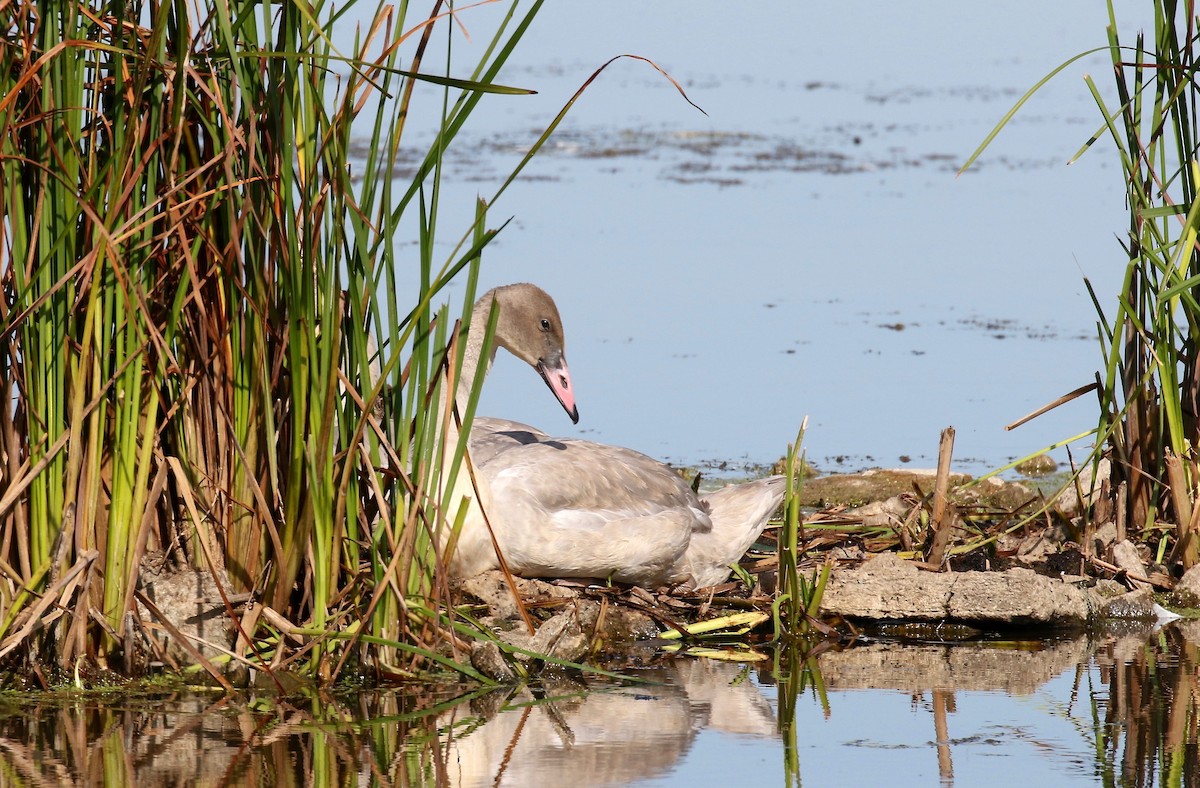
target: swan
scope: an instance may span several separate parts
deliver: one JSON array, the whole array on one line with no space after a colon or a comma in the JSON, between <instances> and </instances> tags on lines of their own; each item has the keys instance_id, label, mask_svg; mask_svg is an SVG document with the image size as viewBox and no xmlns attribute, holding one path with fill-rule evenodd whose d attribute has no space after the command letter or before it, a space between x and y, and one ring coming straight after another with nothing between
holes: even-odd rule
<instances>
[{"instance_id":1,"label":"swan","mask_svg":"<svg viewBox=\"0 0 1200 788\"><path fill-rule=\"evenodd\" d=\"M733 486L700 496L669 466L631 449L572 438L555 438L531 426L503 419L477 418L471 424L463 470L457 474L449 511L456 512L465 500L467 510L451 555L450 571L463 578L500 566L495 552L498 546L510 571L520 576L606 579L651 588L675 584L706 588L724 581L780 505L786 489L781 475ZM480 362L489 369L499 347L534 367L575 424L579 415L564 351L563 325L553 299L536 285L524 283L498 287L484 294L473 307L454 401L461 414ZM486 359L481 358L486 327L494 303L498 311L492 351ZM445 446L452 447L458 440L452 418ZM448 450L442 458L447 467L453 460Z\"/></svg>"}]
</instances>

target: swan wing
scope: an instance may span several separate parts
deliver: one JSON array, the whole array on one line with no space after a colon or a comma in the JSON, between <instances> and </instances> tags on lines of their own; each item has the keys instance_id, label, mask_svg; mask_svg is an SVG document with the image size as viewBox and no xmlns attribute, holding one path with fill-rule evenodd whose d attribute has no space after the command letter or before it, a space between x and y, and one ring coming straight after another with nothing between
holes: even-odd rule
<instances>
[{"instance_id":1,"label":"swan wing","mask_svg":"<svg viewBox=\"0 0 1200 788\"><path fill-rule=\"evenodd\" d=\"M694 533L709 531L712 525L704 505L682 478L667 466L633 450L572 439L546 439L504 449L480 469L490 489L488 516L507 561L515 573L533 576L592 577L651 586L683 579L672 576Z\"/></svg>"}]
</instances>

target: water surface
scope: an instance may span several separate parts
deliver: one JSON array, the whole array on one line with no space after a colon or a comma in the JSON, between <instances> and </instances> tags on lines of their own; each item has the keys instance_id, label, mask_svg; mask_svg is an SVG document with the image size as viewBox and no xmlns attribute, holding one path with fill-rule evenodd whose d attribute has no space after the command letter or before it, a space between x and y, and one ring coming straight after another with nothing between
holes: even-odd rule
<instances>
[{"instance_id":1,"label":"water surface","mask_svg":"<svg viewBox=\"0 0 1200 788\"><path fill-rule=\"evenodd\" d=\"M1200 767L1196 720L1200 718L1200 628L1194 622L1119 634L960 643L870 643L788 664L789 655L769 652L759 665L650 657L651 666L631 672L642 682L621 684L576 675L542 678L536 685L481 691L459 697L425 688L346 694L228 697L217 694L123 693L121 698L8 699L0 705L0 770L6 785L374 785L529 786L872 785L885 778L893 785L987 786L1016 775L1027 785L1194 786Z\"/></svg>"},{"instance_id":2,"label":"water surface","mask_svg":"<svg viewBox=\"0 0 1200 788\"><path fill-rule=\"evenodd\" d=\"M1081 78L1090 73L1111 98L1108 57L1104 51L1073 64L1031 101L971 173L956 178L955 171L1023 92L1071 55L1105 45L1106 4L1082 0L966 5L948 0L862 7L840 4L772 4L737 10L716 1L643 3L624 0L603 5L547 4L499 81L540 91L535 97L487 97L451 157L441 226L466 228L478 194L488 197L571 95L599 65L622 52L651 57L671 73L708 115L691 108L656 71L634 60L617 61L592 85L550 143L494 208L492 225L516 217L485 256L484 285L531 279L553 293L563 312L582 419L573 429L522 365L503 358L484 398L483 412L524 420L563 434L582 434L686 463L738 460L769 462L781 455L807 414L809 457L827 469L933 463L940 429L955 426L960 469L982 470L1095 426L1096 402L1081 400L1012 433L1002 426L1092 379L1101 361L1094 310L1082 282L1087 275L1110 309L1125 263L1117 238L1127 224L1119 163L1106 140L1075 165L1065 163L1100 126L1100 115ZM455 40L460 56L482 45L493 8L463 14L474 40ZM1115 2L1126 35L1145 22L1143 3ZM435 111L440 97L428 86L418 93L417 113Z\"/></svg>"}]
</instances>

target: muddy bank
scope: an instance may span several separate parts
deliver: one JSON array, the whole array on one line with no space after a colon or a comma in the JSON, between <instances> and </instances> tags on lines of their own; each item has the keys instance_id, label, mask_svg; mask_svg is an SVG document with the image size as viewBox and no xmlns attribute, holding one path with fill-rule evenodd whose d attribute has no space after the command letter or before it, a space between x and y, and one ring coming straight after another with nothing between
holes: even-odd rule
<instances>
[{"instance_id":1,"label":"muddy bank","mask_svg":"<svg viewBox=\"0 0 1200 788\"><path fill-rule=\"evenodd\" d=\"M902 625L890 631L903 638L923 631L908 625L964 625L967 639L986 631L1034 630L1043 632L1110 627L1121 622L1156 622L1170 613L1161 606L1191 607L1200 602L1200 569L1175 580L1153 563L1148 548L1125 537L1113 521L1088 521L1081 512L1093 513L1089 478L1062 493L1059 486L992 479L977 481L964 474L952 474L947 496L955 521L947 559L937 568L926 563L922 547L929 539L931 501L936 472L905 469L831 475L803 481L802 502L812 510L806 518L802 570L810 574L827 561L833 569L821 603L821 615L831 622L845 621L850 632L889 622ZM537 609L553 597L558 612L542 618L535 634L529 634L500 576L474 578L463 589L490 612L487 621L502 639L519 647L574 661L594 658L606 648L620 649L686 621L746 609L770 610L777 562L768 538L762 553L742 563L753 583L751 589L733 581L702 591L602 588L579 583L517 581L526 603ZM489 657L474 664L491 675L505 675ZM595 624L607 618L621 636L599 634Z\"/></svg>"},{"instance_id":2,"label":"muddy bank","mask_svg":"<svg viewBox=\"0 0 1200 788\"><path fill-rule=\"evenodd\" d=\"M804 483L806 504L824 507L811 520L859 527L856 536L833 543L826 553L837 565L822 602L823 613L861 620L945 621L984 625L1074 627L1111 619L1154 619L1162 613L1158 603L1191 609L1200 601L1200 569L1176 579L1155 562L1149 546L1130 539L1101 496L1109 468L1102 462L1095 479L1086 471L1076 484L1065 478L1047 486L989 478L979 483L962 474L951 474L948 496L951 548L937 567L925 564L930 538L930 496L935 484L935 471L890 470L823 477Z\"/></svg>"},{"instance_id":3,"label":"muddy bank","mask_svg":"<svg viewBox=\"0 0 1200 788\"><path fill-rule=\"evenodd\" d=\"M923 638L921 624L938 626L936 640L952 639L947 624L966 625L953 636L968 639L999 630L1079 630L1113 622L1156 621L1165 612L1161 606L1200 607L1200 567L1177 579L1153 563L1148 546L1127 539L1114 522L1084 518L1080 513L1099 510L1087 497L1090 482L1063 493L1044 491L1026 483L994 479L978 482L963 474L953 474L946 494L954 528L946 558L938 567L926 563L935 472L905 469L834 475L804 480L801 494L806 506L801 571L810 578L826 563L832 568L819 611L831 633L850 637L872 625L899 623L891 632L900 638ZM710 589L665 588L653 590L578 581L507 578L491 571L458 583L459 608L496 637L461 643L447 655L460 660L466 647L473 667L485 676L502 681L516 680L557 662L628 667L653 659L665 642L660 637L688 623L743 611L770 613L777 584L778 558L771 529L743 561L741 575ZM143 626L160 617L176 624L154 638L151 658L174 667L214 657L223 649L237 648L214 578L188 572L155 576L138 601L159 608L151 618L143 612ZM769 621L741 639L752 643L771 635ZM185 640L199 650L178 647Z\"/></svg>"},{"instance_id":4,"label":"muddy bank","mask_svg":"<svg viewBox=\"0 0 1200 788\"><path fill-rule=\"evenodd\" d=\"M862 565L833 573L822 600L822 612L854 619L963 623L984 626L1025 627L1077 627L1107 619L1156 619L1155 598L1149 589L1132 590L1116 581L1068 575L1055 579L1026 568L1014 568L1003 571L932 572L923 570L893 553L882 553L865 560Z\"/></svg>"}]
</instances>

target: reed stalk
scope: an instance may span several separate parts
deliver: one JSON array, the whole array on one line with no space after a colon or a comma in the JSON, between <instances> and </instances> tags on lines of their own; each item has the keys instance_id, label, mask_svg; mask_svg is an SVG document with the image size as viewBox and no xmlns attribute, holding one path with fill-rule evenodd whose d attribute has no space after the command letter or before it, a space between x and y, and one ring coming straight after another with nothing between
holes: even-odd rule
<instances>
[{"instance_id":1,"label":"reed stalk","mask_svg":"<svg viewBox=\"0 0 1200 788\"><path fill-rule=\"evenodd\" d=\"M483 93L518 94L494 81L541 5L520 12L515 1L465 69L458 61L449 5L436 4L430 17L409 19L407 3L375 7L345 53L329 35L350 4L182 3L17 0L0 8L0 208L1 214L0 377L10 404L0 416L0 650L27 657L48 648L65 666L81 656L109 666L143 631L129 631L147 559L218 579L227 598L249 592L262 606L227 609L249 637L241 654L331 679L351 660L385 672L429 665L443 624L434 616L407 616L409 595L436 602L446 591L432 534L440 526L440 428L428 406L445 393L444 372L455 315L431 313L440 289L465 270L472 293L481 253L493 236L484 210L445 259L438 254L441 160ZM424 163L406 182L397 180L407 127L419 124L426 135ZM98 551L99 571L72 574L60 606L34 606L64 572ZM394 243L412 224L418 212L416 259ZM431 70L421 60L437 35L449 57ZM440 95L441 110L417 118L414 96ZM418 289L400 287L419 268ZM286 644L298 636L307 640L294 654Z\"/></svg>"},{"instance_id":2,"label":"reed stalk","mask_svg":"<svg viewBox=\"0 0 1200 788\"><path fill-rule=\"evenodd\" d=\"M1195 4L1159 0L1154 3L1154 40L1149 47L1141 34L1132 48L1122 47L1111 2L1108 33L1119 104L1111 108L1089 84L1105 119L1105 129L1120 154L1131 213L1126 246L1128 266L1116 313L1103 329L1109 360L1103 375L1101 431L1111 430L1116 481L1128 487L1128 524L1133 532L1149 528L1167 512L1184 528L1190 520L1187 510L1196 497L1195 451L1200 434L1200 371L1195 358L1200 345L1200 305L1197 301L1200 266L1194 255L1200 205L1198 193L1196 102L1200 91L1194 86ZM1196 561L1195 552L1184 550L1179 557L1186 567Z\"/></svg>"},{"instance_id":3,"label":"reed stalk","mask_svg":"<svg viewBox=\"0 0 1200 788\"><path fill-rule=\"evenodd\" d=\"M0 656L14 669L50 655L64 668L121 668L165 653L164 641L189 639L153 602L153 575L215 581L221 608L236 628L237 644L220 659L273 674L285 669L331 682L349 668L398 679L446 669L481 680L457 649L471 638L451 613L443 549L462 517L445 509L466 440L446 445L454 386L483 253L502 226L488 228L489 211L604 66L590 76L465 227L446 228L441 209L445 159L484 93L510 96L530 92L495 81L543 4L509 1L491 30L474 29L469 61L456 29L473 21L472 8L436 2L428 16L410 16L408 2L362 9L363 3L147 0L13 0L0 6L0 379L9 407L0 410ZM365 21L348 46L330 32L352 12ZM445 286L456 279L467 284L461 304L439 307ZM481 382L478 378L462 419L470 422ZM196 660L227 687L212 658ZM414 149L418 167L404 171Z\"/></svg>"},{"instance_id":4,"label":"reed stalk","mask_svg":"<svg viewBox=\"0 0 1200 788\"><path fill-rule=\"evenodd\" d=\"M1186 568L1200 560L1188 512L1195 505L1200 484L1196 464L1200 430L1200 263L1195 252L1200 218L1199 119L1197 113L1200 90L1196 85L1198 30L1194 0L1152 0L1153 29L1148 34L1139 32L1131 46L1120 39L1113 3L1108 3L1107 44L1067 60L1028 91L996 126L962 168L968 168L1033 93L1078 58L1104 50L1110 55L1117 102L1106 100L1091 77L1085 79L1104 122L1071 159L1076 160L1102 139L1110 140L1119 158L1130 222L1122 244L1126 258L1123 281L1114 306L1108 309L1087 284L1100 318L1097 326L1103 362L1097 377L1100 408L1096 448L1089 461L1096 464L1104 452L1113 458L1112 490L1123 506L1117 517L1126 523L1131 536L1149 532L1160 519L1177 522L1175 558Z\"/></svg>"},{"instance_id":5,"label":"reed stalk","mask_svg":"<svg viewBox=\"0 0 1200 788\"><path fill-rule=\"evenodd\" d=\"M828 563L807 578L799 571L799 563L803 549L803 520L798 486L801 480L799 472L804 465L804 456L801 449L807 425L807 416L802 423L795 442L790 445L785 461L786 487L784 502L784 518L778 538L779 550L779 586L773 605L775 637L800 638L811 633L810 621L817 618L824 589L831 567Z\"/></svg>"}]
</instances>

